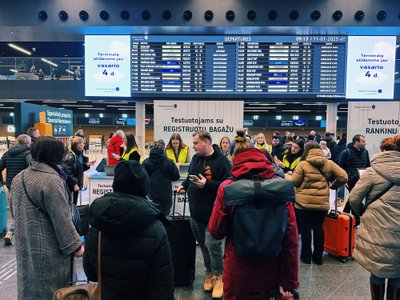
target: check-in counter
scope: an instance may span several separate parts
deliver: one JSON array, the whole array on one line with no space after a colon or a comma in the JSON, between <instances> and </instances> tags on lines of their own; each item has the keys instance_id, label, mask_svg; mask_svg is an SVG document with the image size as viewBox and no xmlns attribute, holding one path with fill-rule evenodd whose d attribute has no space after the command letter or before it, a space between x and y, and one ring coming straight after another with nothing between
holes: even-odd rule
<instances>
[{"instance_id":1,"label":"check-in counter","mask_svg":"<svg viewBox=\"0 0 400 300\"><path fill-rule=\"evenodd\" d=\"M100 173L93 174L88 177L89 181L88 188L89 186L89 200L91 204L95 199L100 197L107 193L114 191L112 187L113 181L114 176L108 176L103 172L98 172ZM177 195L175 205L175 216L183 216L185 195L181 194ZM172 191L177 190L177 189L182 183L186 178L188 173L186 172L182 173L180 179L171 183L172 185ZM186 198L185 216L190 216L189 205L188 199ZM173 191L172 193L172 200L174 196ZM172 214L172 207L171 212Z\"/></svg>"},{"instance_id":2,"label":"check-in counter","mask_svg":"<svg viewBox=\"0 0 400 300\"><path fill-rule=\"evenodd\" d=\"M98 172L100 173L90 175L88 178L89 178L89 199L91 204L95 199L100 197L107 193L112 192L113 190L112 186L113 182L113 176L108 176L103 172Z\"/></svg>"}]
</instances>

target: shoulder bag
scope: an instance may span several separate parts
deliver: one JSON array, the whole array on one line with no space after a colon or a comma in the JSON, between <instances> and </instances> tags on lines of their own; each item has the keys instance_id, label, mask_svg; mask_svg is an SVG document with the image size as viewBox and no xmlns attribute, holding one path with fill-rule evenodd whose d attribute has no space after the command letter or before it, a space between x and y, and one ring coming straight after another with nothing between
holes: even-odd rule
<instances>
[{"instance_id":1,"label":"shoulder bag","mask_svg":"<svg viewBox=\"0 0 400 300\"><path fill-rule=\"evenodd\" d=\"M53 295L53 300L101 300L101 286L102 282L101 273L101 231L98 231L98 283L93 283L89 282L85 284L69 286L70 287L61 288L56 290Z\"/></svg>"}]
</instances>

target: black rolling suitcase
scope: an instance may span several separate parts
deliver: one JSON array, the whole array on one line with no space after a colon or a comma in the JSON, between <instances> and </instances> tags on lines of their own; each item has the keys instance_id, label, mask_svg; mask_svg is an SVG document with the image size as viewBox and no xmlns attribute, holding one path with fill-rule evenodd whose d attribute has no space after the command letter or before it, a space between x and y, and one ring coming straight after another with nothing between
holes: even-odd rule
<instances>
[{"instance_id":1,"label":"black rolling suitcase","mask_svg":"<svg viewBox=\"0 0 400 300\"><path fill-rule=\"evenodd\" d=\"M175 211L175 204L178 192L174 191L173 208L172 215L170 220L172 225L166 227L166 229L172 254L172 259L174 270L174 278L175 286L187 286L192 285L195 275L196 242L191 229L189 221L189 217L185 217L186 201L186 193L184 199L185 199L183 211L183 215L176 216Z\"/></svg>"}]
</instances>

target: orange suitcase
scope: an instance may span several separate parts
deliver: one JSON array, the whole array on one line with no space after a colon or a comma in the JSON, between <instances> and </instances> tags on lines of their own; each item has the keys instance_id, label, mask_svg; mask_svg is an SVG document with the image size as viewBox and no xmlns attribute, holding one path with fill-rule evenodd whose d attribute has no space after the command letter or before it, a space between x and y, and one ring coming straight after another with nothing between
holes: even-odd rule
<instances>
[{"instance_id":1,"label":"orange suitcase","mask_svg":"<svg viewBox=\"0 0 400 300\"><path fill-rule=\"evenodd\" d=\"M355 217L347 213L342 213L337 211L337 204L335 200L335 210L332 210L325 218L323 226L325 239L324 242L324 251L328 252L329 254L338 258L343 262L346 262L347 258L351 257L354 249L355 233Z\"/></svg>"}]
</instances>

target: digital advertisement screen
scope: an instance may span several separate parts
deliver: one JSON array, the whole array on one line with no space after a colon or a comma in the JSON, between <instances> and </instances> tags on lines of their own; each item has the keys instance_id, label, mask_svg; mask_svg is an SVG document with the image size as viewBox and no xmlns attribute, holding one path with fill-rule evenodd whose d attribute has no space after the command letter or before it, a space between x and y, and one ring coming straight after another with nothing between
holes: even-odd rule
<instances>
[{"instance_id":1,"label":"digital advertisement screen","mask_svg":"<svg viewBox=\"0 0 400 300\"><path fill-rule=\"evenodd\" d=\"M346 59L347 37L341 36L178 36L144 36L132 36L132 94L136 96L171 95L225 95L230 96L237 95L241 96L281 98L291 97L308 98L345 98Z\"/></svg>"},{"instance_id":2,"label":"digital advertisement screen","mask_svg":"<svg viewBox=\"0 0 400 300\"><path fill-rule=\"evenodd\" d=\"M394 89L396 54L396 36L348 36L348 43L347 65L346 96L347 99L393 99L394 95Z\"/></svg>"},{"instance_id":3,"label":"digital advertisement screen","mask_svg":"<svg viewBox=\"0 0 400 300\"><path fill-rule=\"evenodd\" d=\"M97 35L95 36L85 36L85 96L116 97L131 97L131 38L129 35L125 36Z\"/></svg>"}]
</instances>

